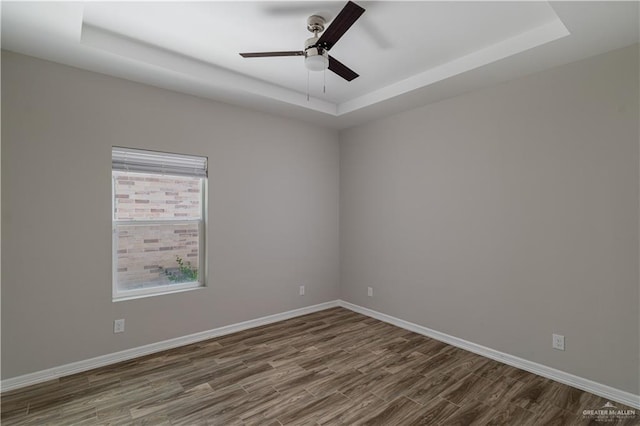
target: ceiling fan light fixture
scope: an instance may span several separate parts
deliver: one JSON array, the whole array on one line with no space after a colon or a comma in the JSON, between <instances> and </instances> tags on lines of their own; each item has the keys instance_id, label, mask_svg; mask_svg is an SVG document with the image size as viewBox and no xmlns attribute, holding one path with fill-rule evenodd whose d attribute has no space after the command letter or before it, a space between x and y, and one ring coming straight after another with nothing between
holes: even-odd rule
<instances>
[{"instance_id":1,"label":"ceiling fan light fixture","mask_svg":"<svg viewBox=\"0 0 640 426\"><path fill-rule=\"evenodd\" d=\"M308 56L305 57L305 65L308 70L313 71L322 71L327 69L329 64L328 56L325 52L325 54L321 54Z\"/></svg>"},{"instance_id":2,"label":"ceiling fan light fixture","mask_svg":"<svg viewBox=\"0 0 640 426\"><path fill-rule=\"evenodd\" d=\"M328 53L325 49L322 48L317 45L319 37L315 36L310 38L305 41L305 65L308 70L313 71L323 71L327 69L329 64Z\"/></svg>"}]
</instances>

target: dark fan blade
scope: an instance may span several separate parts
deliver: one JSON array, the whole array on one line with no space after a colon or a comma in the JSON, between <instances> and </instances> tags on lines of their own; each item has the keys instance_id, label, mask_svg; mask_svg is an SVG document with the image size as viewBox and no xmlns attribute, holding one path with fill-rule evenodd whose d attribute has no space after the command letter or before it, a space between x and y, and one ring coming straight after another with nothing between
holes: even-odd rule
<instances>
[{"instance_id":1,"label":"dark fan blade","mask_svg":"<svg viewBox=\"0 0 640 426\"><path fill-rule=\"evenodd\" d=\"M328 28L323 32L317 44L327 50L330 50L336 43L365 11L365 9L354 3L349 1L332 22Z\"/></svg>"},{"instance_id":2,"label":"dark fan blade","mask_svg":"<svg viewBox=\"0 0 640 426\"><path fill-rule=\"evenodd\" d=\"M276 52L267 52L245 53L240 53L241 56L245 58L270 57L287 56L304 56L304 51L278 51Z\"/></svg>"},{"instance_id":3,"label":"dark fan blade","mask_svg":"<svg viewBox=\"0 0 640 426\"><path fill-rule=\"evenodd\" d=\"M329 56L329 64L328 68L335 73L346 80L351 81L359 76L359 75L349 68L331 56Z\"/></svg>"}]
</instances>

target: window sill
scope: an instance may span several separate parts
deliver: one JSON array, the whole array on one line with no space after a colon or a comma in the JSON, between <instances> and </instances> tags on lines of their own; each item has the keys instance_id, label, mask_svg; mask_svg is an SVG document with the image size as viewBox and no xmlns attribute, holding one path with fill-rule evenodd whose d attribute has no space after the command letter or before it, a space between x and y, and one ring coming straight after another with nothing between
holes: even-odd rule
<instances>
[{"instance_id":1,"label":"window sill","mask_svg":"<svg viewBox=\"0 0 640 426\"><path fill-rule=\"evenodd\" d=\"M207 287L204 285L200 285L192 287L175 289L159 292L148 293L144 294L136 294L113 297L112 302L119 302L145 298L161 296L179 293L197 290L205 289Z\"/></svg>"}]
</instances>

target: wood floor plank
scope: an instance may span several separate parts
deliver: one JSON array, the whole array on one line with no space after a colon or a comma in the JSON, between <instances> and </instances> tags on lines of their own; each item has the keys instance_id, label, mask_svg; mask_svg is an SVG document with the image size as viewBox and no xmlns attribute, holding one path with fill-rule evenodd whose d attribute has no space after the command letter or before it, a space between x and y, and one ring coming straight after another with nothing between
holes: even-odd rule
<instances>
[{"instance_id":1,"label":"wood floor plank","mask_svg":"<svg viewBox=\"0 0 640 426\"><path fill-rule=\"evenodd\" d=\"M316 381L304 388L315 397L321 397L326 396L340 389L345 385L347 385L356 381L364 374L356 370L352 370L346 372L330 375L325 378Z\"/></svg>"},{"instance_id":2,"label":"wood floor plank","mask_svg":"<svg viewBox=\"0 0 640 426\"><path fill-rule=\"evenodd\" d=\"M280 416L278 416L278 420L284 425L296 424L315 423L324 416L329 413L337 413L342 412L348 408L349 399L345 396L339 393L333 393L333 394L317 399L301 407L292 409Z\"/></svg>"},{"instance_id":3,"label":"wood floor plank","mask_svg":"<svg viewBox=\"0 0 640 426\"><path fill-rule=\"evenodd\" d=\"M533 413L518 406L506 403L501 405L496 409L489 412L489 420L484 424L489 425L525 425L531 421L535 416Z\"/></svg>"},{"instance_id":4,"label":"wood floor plank","mask_svg":"<svg viewBox=\"0 0 640 426\"><path fill-rule=\"evenodd\" d=\"M493 381L489 385L472 397L472 398L481 402L487 405L494 406L505 402L507 393L512 392L517 392L524 384L513 379L505 378L504 377ZM484 376L483 379L490 379L490 377Z\"/></svg>"},{"instance_id":5,"label":"wood floor plank","mask_svg":"<svg viewBox=\"0 0 640 426\"><path fill-rule=\"evenodd\" d=\"M572 424L576 424L579 420L577 415L561 408L553 406L547 406L544 408L540 408L536 410L529 422L529 424L534 425L557 426Z\"/></svg>"},{"instance_id":6,"label":"wood floor plank","mask_svg":"<svg viewBox=\"0 0 640 426\"><path fill-rule=\"evenodd\" d=\"M280 392L284 392L294 390L300 390L307 389L305 388L311 386L316 382L321 381L325 378L336 375L336 373L328 369L319 369L317 370L304 370L303 374L295 375L289 379L279 383L274 384L274 388Z\"/></svg>"},{"instance_id":7,"label":"wood floor plank","mask_svg":"<svg viewBox=\"0 0 640 426\"><path fill-rule=\"evenodd\" d=\"M521 387L515 388L506 393L505 398L509 400L510 403L520 406L531 411L539 411L551 397L553 391L552 386L554 382L548 379L542 377L536 376Z\"/></svg>"},{"instance_id":8,"label":"wood floor plank","mask_svg":"<svg viewBox=\"0 0 640 426\"><path fill-rule=\"evenodd\" d=\"M440 373L451 370L452 365L457 361L457 353L452 350L452 347L446 347L437 353L426 359L424 364L415 367L414 370L416 374L425 375L438 371Z\"/></svg>"},{"instance_id":9,"label":"wood floor plank","mask_svg":"<svg viewBox=\"0 0 640 426\"><path fill-rule=\"evenodd\" d=\"M207 360L197 364L197 368L178 376L176 380L182 385L184 389L188 389L206 382L213 381L242 371L247 369L247 365L241 362L220 365L214 362L214 360Z\"/></svg>"},{"instance_id":10,"label":"wood floor plank","mask_svg":"<svg viewBox=\"0 0 640 426\"><path fill-rule=\"evenodd\" d=\"M440 397L453 403L459 405L465 400L471 400L478 394L485 391L484 389L488 388L491 382L483 378L472 373L469 373L439 394Z\"/></svg>"},{"instance_id":11,"label":"wood floor plank","mask_svg":"<svg viewBox=\"0 0 640 426\"><path fill-rule=\"evenodd\" d=\"M472 401L464 404L450 416L442 422L448 426L460 426L481 425L488 422L490 420L492 413L491 407L484 404L478 401Z\"/></svg>"},{"instance_id":12,"label":"wood floor plank","mask_svg":"<svg viewBox=\"0 0 640 426\"><path fill-rule=\"evenodd\" d=\"M383 380L373 389L369 391L371 392L380 398L385 401L391 401L407 394L412 388L415 385L421 381L424 377L414 374L411 370L400 373L392 374Z\"/></svg>"},{"instance_id":13,"label":"wood floor plank","mask_svg":"<svg viewBox=\"0 0 640 426\"><path fill-rule=\"evenodd\" d=\"M590 424L595 421L581 415L584 409L600 409L607 401L602 398L342 308L326 310L169 350L1 394L1 420L3 425L213 425L217 426L352 425L357 424L386 425L489 425ZM611 421L606 425L628 425L640 423L638 417ZM629 409L617 403L619 409Z\"/></svg>"},{"instance_id":14,"label":"wood floor plank","mask_svg":"<svg viewBox=\"0 0 640 426\"><path fill-rule=\"evenodd\" d=\"M391 376L391 373L381 370L376 370L365 373L351 383L344 384L337 390L350 398L354 398L363 393L370 393L379 387L381 382L382 382L387 378Z\"/></svg>"},{"instance_id":15,"label":"wood floor plank","mask_svg":"<svg viewBox=\"0 0 640 426\"><path fill-rule=\"evenodd\" d=\"M324 415L318 418L318 423L322 425L350 425L355 423L369 414L374 409L385 404L381 399L369 392L360 394L349 399L348 408L337 412L331 411Z\"/></svg>"},{"instance_id":16,"label":"wood floor plank","mask_svg":"<svg viewBox=\"0 0 640 426\"><path fill-rule=\"evenodd\" d=\"M393 374L401 373L405 370L411 370L417 366L425 365L426 361L429 358L423 354L418 352L414 352L408 353L406 351L397 354L398 358L388 362L383 368L387 371Z\"/></svg>"},{"instance_id":17,"label":"wood floor plank","mask_svg":"<svg viewBox=\"0 0 640 426\"><path fill-rule=\"evenodd\" d=\"M443 399L439 398L434 398L427 403L422 411L424 413L419 417L410 423L410 425L432 425L441 424L455 413L459 408L458 406Z\"/></svg>"},{"instance_id":18,"label":"wood floor plank","mask_svg":"<svg viewBox=\"0 0 640 426\"><path fill-rule=\"evenodd\" d=\"M438 395L442 393L447 389L451 388L459 379L459 378L441 373L423 377L411 388L407 390L406 396L414 401L424 405L435 399L439 400Z\"/></svg>"},{"instance_id":19,"label":"wood floor plank","mask_svg":"<svg viewBox=\"0 0 640 426\"><path fill-rule=\"evenodd\" d=\"M246 425L261 425L265 423L274 421L279 417L283 416L288 412L295 410L298 407L304 406L317 399L304 389L300 390L295 390L287 392L279 392L275 399L266 400L255 406L250 410L244 410L239 417Z\"/></svg>"},{"instance_id":20,"label":"wood floor plank","mask_svg":"<svg viewBox=\"0 0 640 426\"><path fill-rule=\"evenodd\" d=\"M2 411L0 421L6 421L12 417L17 417L26 416L28 411L28 402L25 400L14 400L2 404Z\"/></svg>"},{"instance_id":21,"label":"wood floor plank","mask_svg":"<svg viewBox=\"0 0 640 426\"><path fill-rule=\"evenodd\" d=\"M248 393L232 403L226 403L214 408L213 407L200 411L201 415L205 417L209 423L224 425L234 423L242 423L240 416L247 412L251 412L266 402L276 401L280 395L275 389L264 388L257 392ZM183 417L178 415L177 418Z\"/></svg>"},{"instance_id":22,"label":"wood floor plank","mask_svg":"<svg viewBox=\"0 0 640 426\"><path fill-rule=\"evenodd\" d=\"M356 421L353 425L399 425L410 424L415 422L422 417L422 412L425 408L405 397L400 397L384 405L362 419Z\"/></svg>"},{"instance_id":23,"label":"wood floor plank","mask_svg":"<svg viewBox=\"0 0 640 426\"><path fill-rule=\"evenodd\" d=\"M395 364L400 358L401 360L401 355L391 352L381 352L377 353L373 351L371 351L375 358L371 361L364 364L358 367L358 370L363 373L384 370L385 366L388 365Z\"/></svg>"}]
</instances>

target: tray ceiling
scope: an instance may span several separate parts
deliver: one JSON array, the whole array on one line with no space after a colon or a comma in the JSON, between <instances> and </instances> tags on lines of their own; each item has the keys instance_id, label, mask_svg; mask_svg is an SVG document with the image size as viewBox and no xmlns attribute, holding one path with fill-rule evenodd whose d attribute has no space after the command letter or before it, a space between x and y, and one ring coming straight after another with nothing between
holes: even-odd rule
<instances>
[{"instance_id":1,"label":"tray ceiling","mask_svg":"<svg viewBox=\"0 0 640 426\"><path fill-rule=\"evenodd\" d=\"M506 59L542 55L540 61L529 68L532 72L543 66L563 63L577 54L558 55L573 45L578 46L580 55L594 54L633 43L638 38L637 3L550 4L546 2L356 2L367 10L331 51L332 55L361 75L350 83L330 72L307 72L302 57L244 59L237 53L251 51L302 50L305 39L312 35L306 30L306 18L315 13L331 21L346 3L340 2L156 2L20 3L2 2L2 48L100 72L206 97L309 119L322 116L321 124L344 126L410 106L417 101L446 97L441 88L454 77L465 76L474 81L473 71L506 63L519 71L510 73L499 67L493 75L509 78L527 72L520 62ZM452 95L469 87L463 84L450 90Z\"/></svg>"}]
</instances>

